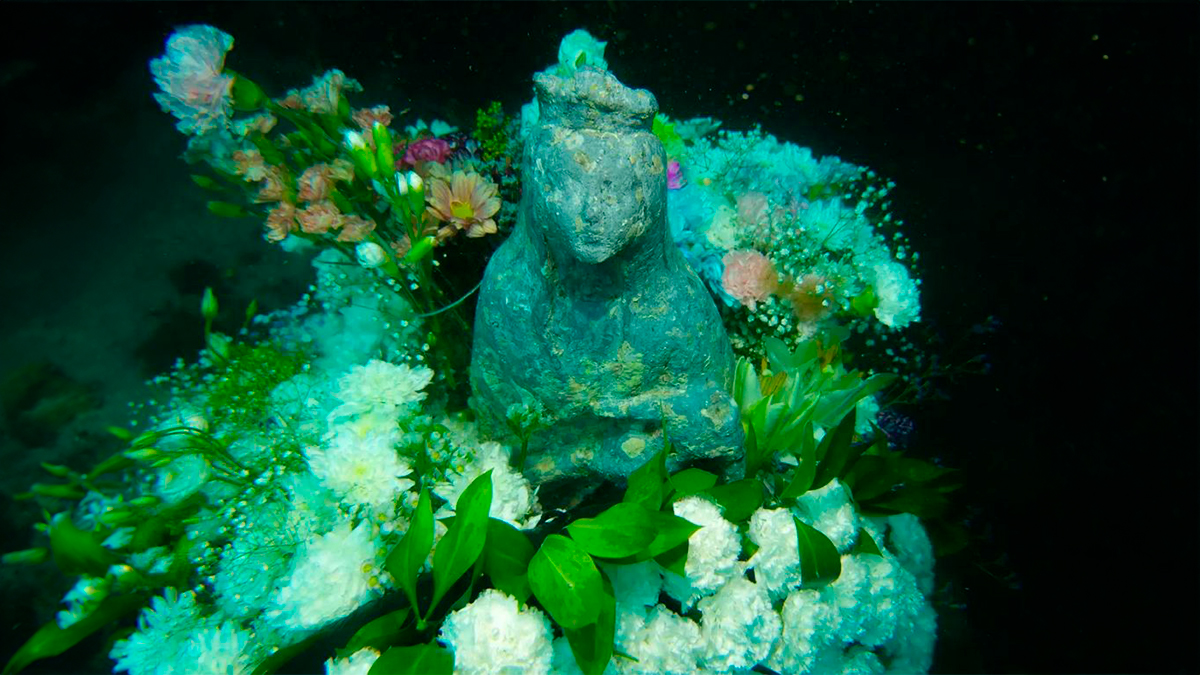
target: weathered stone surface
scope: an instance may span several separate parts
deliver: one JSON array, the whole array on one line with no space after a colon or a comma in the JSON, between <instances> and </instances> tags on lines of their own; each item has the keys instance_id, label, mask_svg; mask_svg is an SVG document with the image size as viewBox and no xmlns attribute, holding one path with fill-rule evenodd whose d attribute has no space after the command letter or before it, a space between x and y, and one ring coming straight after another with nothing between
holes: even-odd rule
<instances>
[{"instance_id":1,"label":"weathered stone surface","mask_svg":"<svg viewBox=\"0 0 1200 675\"><path fill-rule=\"evenodd\" d=\"M676 451L674 466L701 458L735 458L741 453L742 431L729 391L735 362L714 302L671 241L666 222L666 157L661 144L649 129L658 104L649 91L629 89L607 72L584 67L568 79L544 73L534 77L541 115L528 140L522 168L524 192L515 231L492 258L485 273L477 308L471 376L475 407L485 431L500 437L508 433L505 412L512 404L541 405L551 426L533 436L525 469L536 482L591 475L620 481L662 447L663 425Z\"/></svg>"}]
</instances>

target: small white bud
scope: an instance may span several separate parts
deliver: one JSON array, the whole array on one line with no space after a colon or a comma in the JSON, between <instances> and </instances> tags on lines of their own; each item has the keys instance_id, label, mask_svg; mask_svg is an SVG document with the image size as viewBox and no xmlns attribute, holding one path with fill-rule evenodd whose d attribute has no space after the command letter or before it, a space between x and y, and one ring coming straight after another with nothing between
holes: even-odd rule
<instances>
[{"instance_id":1,"label":"small white bud","mask_svg":"<svg viewBox=\"0 0 1200 675\"><path fill-rule=\"evenodd\" d=\"M387 253L382 246L374 242L362 242L356 248L356 253L359 264L363 267L369 269L374 269L384 264L388 259Z\"/></svg>"}]
</instances>

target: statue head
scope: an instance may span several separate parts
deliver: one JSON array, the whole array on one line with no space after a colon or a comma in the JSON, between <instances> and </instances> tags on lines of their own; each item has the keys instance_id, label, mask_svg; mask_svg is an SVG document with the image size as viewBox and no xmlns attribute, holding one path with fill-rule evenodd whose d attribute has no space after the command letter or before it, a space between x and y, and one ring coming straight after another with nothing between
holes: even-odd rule
<instances>
[{"instance_id":1,"label":"statue head","mask_svg":"<svg viewBox=\"0 0 1200 675\"><path fill-rule=\"evenodd\" d=\"M523 171L533 224L539 228L555 258L570 257L586 264L599 264L612 258L639 239L663 240L665 234L666 160L662 145L650 130L658 106L652 94L644 90L631 90L606 71L584 68L566 78L544 73L535 77L540 113L539 123L532 129Z\"/></svg>"}]
</instances>

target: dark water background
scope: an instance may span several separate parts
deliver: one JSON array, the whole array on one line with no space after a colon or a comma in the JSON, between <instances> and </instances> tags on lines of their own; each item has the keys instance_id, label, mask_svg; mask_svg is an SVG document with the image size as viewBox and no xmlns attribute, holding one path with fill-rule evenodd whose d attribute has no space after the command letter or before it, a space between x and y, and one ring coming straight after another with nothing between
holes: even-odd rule
<instances>
[{"instance_id":1,"label":"dark water background","mask_svg":"<svg viewBox=\"0 0 1200 675\"><path fill-rule=\"evenodd\" d=\"M992 373L951 386L952 399L919 410L915 451L966 469L972 548L938 567L946 600L935 669L942 672L1199 672L1197 604L1197 182L1198 14L1194 3L1151 4L899 3L815 3L41 4L0 4L0 377L43 358L96 389L104 403L55 439L35 444L0 438L2 549L28 547L35 509L10 499L36 477L37 461L86 462L103 449L102 425L122 422L124 402L144 394L140 381L200 346L194 323L200 290L215 283L234 307L254 296L268 311L294 301L308 281L308 268L261 242L257 228L209 217L178 156L184 142L154 103L147 65L174 26L210 22L236 37L228 66L256 78L270 93L307 85L313 75L335 66L365 84L363 103L377 101L470 128L475 110L498 98L511 113L531 97L530 74L554 62L560 37L579 26L608 41L609 68L628 85L649 88L672 117L714 116L735 130L757 123L779 137L872 168L898 182L894 209L922 257L923 315L935 334L951 342L991 315L1002 324L978 349L988 354ZM2 570L3 660L34 630L66 587L54 576ZM77 672L105 665L70 656L36 665L30 672Z\"/></svg>"}]
</instances>

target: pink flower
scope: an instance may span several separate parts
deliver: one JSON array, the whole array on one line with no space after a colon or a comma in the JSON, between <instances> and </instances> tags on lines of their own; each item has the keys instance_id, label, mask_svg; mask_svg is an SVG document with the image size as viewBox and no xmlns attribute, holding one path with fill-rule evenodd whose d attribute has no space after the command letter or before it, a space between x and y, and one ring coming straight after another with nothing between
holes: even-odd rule
<instances>
[{"instance_id":1,"label":"pink flower","mask_svg":"<svg viewBox=\"0 0 1200 675\"><path fill-rule=\"evenodd\" d=\"M334 69L319 77L315 77L312 85L302 90L290 90L285 98L278 103L283 107L296 109L301 107L314 114L323 114L330 115L337 114L342 94L349 91L362 91L362 86L356 80L347 77L342 71Z\"/></svg>"},{"instance_id":2,"label":"pink flower","mask_svg":"<svg viewBox=\"0 0 1200 675\"><path fill-rule=\"evenodd\" d=\"M737 201L738 218L741 225L753 228L759 228L767 222L768 204L766 195L759 192L749 192L740 196Z\"/></svg>"},{"instance_id":3,"label":"pink flower","mask_svg":"<svg viewBox=\"0 0 1200 675\"><path fill-rule=\"evenodd\" d=\"M295 208L292 204L281 203L269 212L266 222L266 231L264 235L269 242L279 242L286 238L290 233L296 229Z\"/></svg>"},{"instance_id":4,"label":"pink flower","mask_svg":"<svg viewBox=\"0 0 1200 675\"><path fill-rule=\"evenodd\" d=\"M678 161L674 160L669 160L668 164L667 179L667 183L668 189L675 190L681 189L684 184L681 167Z\"/></svg>"},{"instance_id":5,"label":"pink flower","mask_svg":"<svg viewBox=\"0 0 1200 675\"><path fill-rule=\"evenodd\" d=\"M328 200L311 204L296 215L300 225L300 229L309 234L323 234L342 225L342 215L334 204Z\"/></svg>"},{"instance_id":6,"label":"pink flower","mask_svg":"<svg viewBox=\"0 0 1200 675\"><path fill-rule=\"evenodd\" d=\"M236 172L248 182L257 182L266 179L268 170L263 158L259 151L255 149L245 151L239 150L234 152L232 158L236 168Z\"/></svg>"},{"instance_id":7,"label":"pink flower","mask_svg":"<svg viewBox=\"0 0 1200 675\"><path fill-rule=\"evenodd\" d=\"M314 202L321 201L327 198L331 186L330 173L330 167L322 162L308 168L300 177L297 182L298 186L298 200L306 202Z\"/></svg>"},{"instance_id":8,"label":"pink flower","mask_svg":"<svg viewBox=\"0 0 1200 675\"><path fill-rule=\"evenodd\" d=\"M429 162L444 163L449 159L451 152L450 144L444 140L436 138L426 138L414 141L408 145L402 161L411 166L415 166L420 162Z\"/></svg>"},{"instance_id":9,"label":"pink flower","mask_svg":"<svg viewBox=\"0 0 1200 675\"><path fill-rule=\"evenodd\" d=\"M342 217L342 229L337 238L338 241L356 243L364 241L367 237L374 229L375 225L374 221L355 215L351 215Z\"/></svg>"},{"instance_id":10,"label":"pink flower","mask_svg":"<svg viewBox=\"0 0 1200 675\"><path fill-rule=\"evenodd\" d=\"M288 189L285 181L287 177L283 170L278 166L272 165L267 168L259 193L255 197L255 202L260 203L275 201L284 201L287 197L288 193Z\"/></svg>"},{"instance_id":11,"label":"pink flower","mask_svg":"<svg viewBox=\"0 0 1200 675\"><path fill-rule=\"evenodd\" d=\"M730 251L723 256L724 272L722 278L722 285L725 291L752 311L756 310L757 302L766 300L778 287L777 273L770 259L756 251Z\"/></svg>"},{"instance_id":12,"label":"pink flower","mask_svg":"<svg viewBox=\"0 0 1200 675\"><path fill-rule=\"evenodd\" d=\"M150 70L161 92L153 95L164 111L172 114L178 119L177 128L183 133L199 135L226 127L232 112L231 91L234 80L232 76L222 74L226 54L233 47L233 37L211 26L193 25L178 30L168 39L166 54L151 61Z\"/></svg>"},{"instance_id":13,"label":"pink flower","mask_svg":"<svg viewBox=\"0 0 1200 675\"><path fill-rule=\"evenodd\" d=\"M374 122L378 121L385 127L389 126L393 118L389 107L385 105L369 108L362 108L353 112L352 119L360 128L367 132L371 132Z\"/></svg>"}]
</instances>

